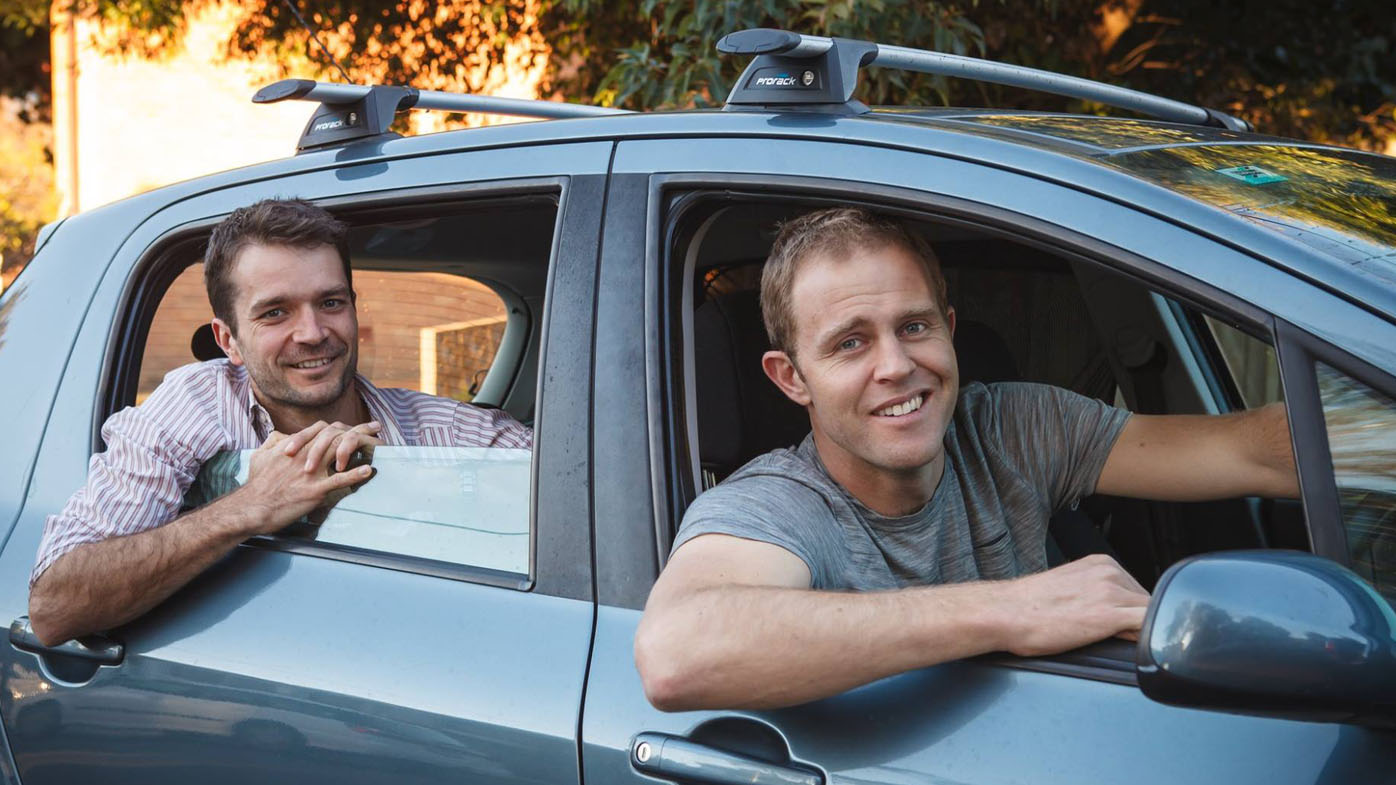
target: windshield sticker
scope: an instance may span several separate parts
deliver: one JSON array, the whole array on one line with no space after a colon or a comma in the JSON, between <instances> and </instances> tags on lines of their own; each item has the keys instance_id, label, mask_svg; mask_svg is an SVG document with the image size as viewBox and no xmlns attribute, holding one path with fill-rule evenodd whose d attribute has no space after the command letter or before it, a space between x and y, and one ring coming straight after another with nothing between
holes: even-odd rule
<instances>
[{"instance_id":1,"label":"windshield sticker","mask_svg":"<svg viewBox=\"0 0 1396 785\"><path fill-rule=\"evenodd\" d=\"M1252 165L1239 166L1214 170L1215 172L1252 185L1262 185L1271 183L1288 181L1288 178Z\"/></svg>"}]
</instances>

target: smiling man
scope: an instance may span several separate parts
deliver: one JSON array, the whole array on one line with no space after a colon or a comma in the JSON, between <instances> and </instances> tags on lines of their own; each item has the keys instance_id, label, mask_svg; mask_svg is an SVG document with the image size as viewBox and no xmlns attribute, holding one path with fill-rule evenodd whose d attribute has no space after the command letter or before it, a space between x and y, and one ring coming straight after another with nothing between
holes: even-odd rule
<instances>
[{"instance_id":1,"label":"smiling man","mask_svg":"<svg viewBox=\"0 0 1396 785\"><path fill-rule=\"evenodd\" d=\"M952 339L956 322L937 261L924 240L891 220L857 209L831 209L804 216L782 227L763 271L760 301L773 349L762 358L767 376L810 416L811 432L801 445L758 457L691 504L636 634L636 659L648 697L660 709L776 707L824 697L900 671L997 650L1029 655L1054 654L1115 635L1137 634L1149 597L1136 581L1108 556L1092 556L1047 570L1045 539L1050 515L1093 492L1165 500L1298 495L1296 475L1282 405L1226 417L1136 415L1058 388L1031 383L960 386Z\"/></svg>"},{"instance_id":2,"label":"smiling man","mask_svg":"<svg viewBox=\"0 0 1396 785\"><path fill-rule=\"evenodd\" d=\"M87 482L47 524L31 579L30 618L35 634L47 645L119 625L145 613L252 535L271 533L326 505L373 475L370 466L348 467L355 450L376 444L531 448L532 431L500 412L403 389L379 389L357 373L358 326L345 225L317 206L301 200L266 200L233 212L213 230L205 258L205 280L213 315L214 336L227 358L188 365L171 372L142 405L114 413L102 427L107 450L92 457ZM183 497L204 462L223 450L253 449L245 485L198 510L179 516Z\"/></svg>"}]
</instances>

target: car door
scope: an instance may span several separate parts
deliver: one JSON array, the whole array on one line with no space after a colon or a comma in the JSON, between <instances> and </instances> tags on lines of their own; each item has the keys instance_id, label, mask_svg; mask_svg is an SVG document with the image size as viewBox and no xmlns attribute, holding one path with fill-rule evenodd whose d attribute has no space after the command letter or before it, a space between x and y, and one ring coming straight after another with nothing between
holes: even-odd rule
<instances>
[{"instance_id":1,"label":"car door","mask_svg":"<svg viewBox=\"0 0 1396 785\"><path fill-rule=\"evenodd\" d=\"M607 444L597 443L596 517L598 617L583 720L583 774L590 783L700 779L707 782L1218 783L1242 781L1341 782L1384 776L1391 733L1370 728L1208 712L1153 703L1141 693L1134 678L1131 647L1120 643L1053 658L984 657L910 672L805 705L770 711L658 712L645 701L632 652L636 624L682 508L682 486L693 473L674 441L690 424L667 412L683 404L683 362L664 360L682 348L686 326L679 305L692 298L667 251L674 227L665 218L687 194L699 190L784 193L785 198L819 204L852 201L886 209L923 209L956 220L988 222L1038 241L1059 241L1124 266L1172 294L1229 306L1277 335L1295 331L1329 344L1345 336L1365 336L1354 349L1391 368L1396 328L1360 308L1208 238L1120 203L1038 178L978 163L985 151L955 151L959 159L837 141L843 120L781 118L782 123L816 138L696 139L623 141L615 159L601 270L602 292L598 304L598 353L607 350L617 383L598 376L596 422L608 432ZM1322 464L1317 406L1302 395L1289 401L1302 457L1309 533L1320 553L1345 562L1345 554L1330 545L1337 522L1336 506L1308 480ZM1301 361L1283 355L1284 374L1303 374Z\"/></svg>"},{"instance_id":2,"label":"car door","mask_svg":"<svg viewBox=\"0 0 1396 785\"><path fill-rule=\"evenodd\" d=\"M268 166L255 178L223 177L216 187L190 188L140 222L121 227L128 236L102 282L72 348L38 456L28 497L0 559L4 614L18 621L3 654L0 708L20 775L29 785L85 779L124 782L578 782L577 719L593 621L590 562L574 557L589 550L588 362L595 265L609 142L391 156L356 163L332 152L288 175ZM121 393L118 373L135 298L163 252L199 236L231 209L262 198L290 194L317 201L342 214L362 209L386 210L410 233L415 218L448 202L486 205L542 198L555 213L544 300L534 300L528 352L537 376L514 384L537 395L521 405L537 426L531 488L517 499L528 522L523 569L507 571L412 557L384 548L343 548L271 536L243 547L146 616L85 647L41 647L23 631L28 575L45 521L82 482L100 418ZM471 247L497 247L520 238L475 236Z\"/></svg>"}]
</instances>

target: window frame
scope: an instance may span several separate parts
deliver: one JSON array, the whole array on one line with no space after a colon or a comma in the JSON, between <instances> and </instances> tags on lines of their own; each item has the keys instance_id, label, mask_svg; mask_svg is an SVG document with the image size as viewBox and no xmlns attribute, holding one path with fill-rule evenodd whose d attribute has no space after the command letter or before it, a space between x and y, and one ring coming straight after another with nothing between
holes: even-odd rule
<instances>
[{"instance_id":1,"label":"window frame","mask_svg":"<svg viewBox=\"0 0 1396 785\"><path fill-rule=\"evenodd\" d=\"M961 198L898 187L800 175L677 173L650 175L646 240L645 297L648 324L646 354L654 519L652 523L656 575L663 568L683 511L696 497L701 481L692 468L698 465L691 295L693 271L689 253L676 254L676 244L694 207L704 201L759 197L815 206L854 205L931 222L954 225L1047 251L1066 261L1109 271L1192 311L1209 313L1250 333L1268 336L1277 353L1287 400L1286 356L1279 353L1281 320L1257 306L1159 262L1031 216ZM1050 657L1022 658L1006 654L990 654L973 659L977 662L1132 686L1137 684L1133 662L1133 645L1111 639ZM630 607L641 608L648 584L630 600ZM1306 529L1313 531L1311 505L1305 492Z\"/></svg>"},{"instance_id":2,"label":"window frame","mask_svg":"<svg viewBox=\"0 0 1396 785\"><path fill-rule=\"evenodd\" d=\"M1296 451L1296 461L1315 553L1352 568L1352 560L1343 519L1317 377L1316 362L1321 362L1380 393L1396 401L1396 376L1283 320L1277 320L1279 340L1276 345Z\"/></svg>"},{"instance_id":3,"label":"window frame","mask_svg":"<svg viewBox=\"0 0 1396 785\"><path fill-rule=\"evenodd\" d=\"M542 380L551 297L560 254L571 182L568 176L551 176L424 187L310 200L353 225L365 225L396 211L415 210L449 214L453 208L502 200L551 201L555 213L545 280L543 314L529 314L522 297L500 293L496 283L485 278L471 278L491 287L510 309L500 349L501 354L516 322L515 308L522 305L528 331L504 386L508 397L519 383L530 354L537 357L533 410L536 419L542 400ZM109 415L134 401L144 349L152 319L166 291L180 273L201 256L211 230L228 213L222 213L173 228L152 242L127 275L107 340L91 424L91 453L106 449L99 430ZM480 567L272 534L250 537L241 546L330 559L344 562L521 591L535 591L544 583L545 592L572 596L590 593L568 585L565 577L540 581L538 509L541 497L538 447L535 443L530 471L529 514L529 574L521 575Z\"/></svg>"},{"instance_id":4,"label":"window frame","mask_svg":"<svg viewBox=\"0 0 1396 785\"><path fill-rule=\"evenodd\" d=\"M856 205L920 220L953 225L1031 246L1067 261L1109 271L1191 309L1217 315L1254 333L1273 336L1270 343L1278 344L1274 317L1252 304L1156 262L1029 216L957 198L893 187L800 176L701 175L679 174L653 176L651 205L659 207L652 219L662 221L662 230L650 233L647 257L660 263L648 266L646 303L654 312L660 329L651 332L649 384L657 386L650 401L665 400L670 414L652 408L649 419L653 450L664 457L655 466L696 466L696 431L688 412L695 410L691 356L692 308L675 318L674 305L687 302L693 272L688 259L676 259L671 247L688 212L700 201L689 197L702 194L723 199L770 198L792 203ZM663 567L679 518L695 497L699 479L686 474L671 485L670 477L654 476L656 495L654 530L659 567ZM658 358L661 344L667 359Z\"/></svg>"}]
</instances>

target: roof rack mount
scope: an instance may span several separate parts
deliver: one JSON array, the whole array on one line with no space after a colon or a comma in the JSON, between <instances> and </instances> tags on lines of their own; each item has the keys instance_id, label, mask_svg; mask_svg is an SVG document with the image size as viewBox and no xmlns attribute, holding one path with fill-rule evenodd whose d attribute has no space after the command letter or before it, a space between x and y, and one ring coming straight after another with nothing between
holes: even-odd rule
<instances>
[{"instance_id":1,"label":"roof rack mount","mask_svg":"<svg viewBox=\"0 0 1396 785\"><path fill-rule=\"evenodd\" d=\"M312 116L297 144L297 152L335 146L356 140L389 135L388 129L396 113L411 108L541 118L568 118L623 114L625 110L559 102L452 93L399 86L322 83L306 79L285 79L259 89L252 99L256 103L271 103L287 100L319 101L321 105Z\"/></svg>"},{"instance_id":2,"label":"roof rack mount","mask_svg":"<svg viewBox=\"0 0 1396 785\"><path fill-rule=\"evenodd\" d=\"M730 33L719 40L717 47L723 53L756 55L727 98L728 108L760 107L803 108L815 111L861 114L869 109L852 98L859 68L871 65L1012 86L1096 102L1177 123L1218 127L1236 131L1253 131L1249 122L1221 112L1130 89L1073 76L964 56L847 39L805 35L783 30L759 28Z\"/></svg>"}]
</instances>

